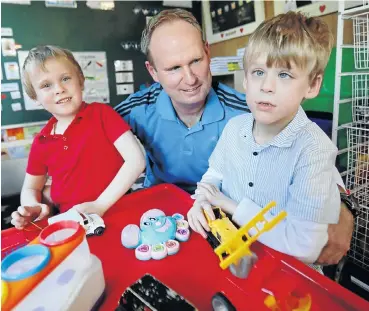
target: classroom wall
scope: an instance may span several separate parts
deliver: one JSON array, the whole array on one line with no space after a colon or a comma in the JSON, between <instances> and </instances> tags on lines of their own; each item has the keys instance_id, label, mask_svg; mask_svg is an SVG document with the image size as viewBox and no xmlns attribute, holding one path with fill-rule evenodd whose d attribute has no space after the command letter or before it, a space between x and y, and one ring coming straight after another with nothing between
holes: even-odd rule
<instances>
[{"instance_id":1,"label":"classroom wall","mask_svg":"<svg viewBox=\"0 0 369 311\"><path fill-rule=\"evenodd\" d=\"M243 36L237 38L224 41L210 45L211 57L228 56L232 55L236 55L238 48L244 48L248 41L249 36ZM337 12L335 13L329 14L321 17L329 26L334 36L336 43L337 33ZM353 33L352 22L345 22L344 35L344 44L353 44ZM274 16L274 5L273 1L264 1L264 6L266 20Z\"/></svg>"}]
</instances>

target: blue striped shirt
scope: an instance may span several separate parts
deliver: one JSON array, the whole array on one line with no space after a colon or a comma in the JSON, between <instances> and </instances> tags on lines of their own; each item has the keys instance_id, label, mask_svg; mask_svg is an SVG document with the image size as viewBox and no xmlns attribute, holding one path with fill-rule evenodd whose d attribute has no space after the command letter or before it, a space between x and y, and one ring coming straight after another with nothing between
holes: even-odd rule
<instances>
[{"instance_id":1,"label":"blue striped shirt","mask_svg":"<svg viewBox=\"0 0 369 311\"><path fill-rule=\"evenodd\" d=\"M245 99L245 95L240 93L229 87L220 83L214 83L207 97L204 111L199 122L189 129L177 116L170 98L160 84L156 83L149 88L134 94L115 107L116 111L129 123L134 133L140 140L146 151L147 162L146 175L144 183L145 187L161 183L172 183L189 192L193 192L196 188L196 184L208 168L208 160L228 120L233 117L249 111Z\"/></svg>"},{"instance_id":2,"label":"blue striped shirt","mask_svg":"<svg viewBox=\"0 0 369 311\"><path fill-rule=\"evenodd\" d=\"M228 122L218 143L209 160L209 168L202 181L217 185L225 195L240 203L232 219L240 225L246 224L264 206L272 200L277 201L277 206L271 210L269 218L285 209L288 214L287 219L270 232L263 234L259 240L270 247L297 257L306 262L314 262L327 241L327 224L338 222L340 207L340 198L335 163L337 149L324 132L314 123L309 120L301 107L294 119L276 136L268 144L260 145L255 142L252 132L254 118L251 113L233 118Z\"/></svg>"}]
</instances>

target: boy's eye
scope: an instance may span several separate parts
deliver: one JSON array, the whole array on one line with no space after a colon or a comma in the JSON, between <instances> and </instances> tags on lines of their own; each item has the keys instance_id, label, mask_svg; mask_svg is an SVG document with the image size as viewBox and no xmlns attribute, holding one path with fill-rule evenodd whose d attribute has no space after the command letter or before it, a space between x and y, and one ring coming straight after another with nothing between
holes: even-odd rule
<instances>
[{"instance_id":1,"label":"boy's eye","mask_svg":"<svg viewBox=\"0 0 369 311\"><path fill-rule=\"evenodd\" d=\"M70 80L70 77L65 77L61 80L65 82L66 81Z\"/></svg>"},{"instance_id":2,"label":"boy's eye","mask_svg":"<svg viewBox=\"0 0 369 311\"><path fill-rule=\"evenodd\" d=\"M41 85L41 89L50 87L51 84L47 83Z\"/></svg>"},{"instance_id":3,"label":"boy's eye","mask_svg":"<svg viewBox=\"0 0 369 311\"><path fill-rule=\"evenodd\" d=\"M263 76L264 72L261 70L255 70L251 73L254 75L259 77Z\"/></svg>"},{"instance_id":4,"label":"boy's eye","mask_svg":"<svg viewBox=\"0 0 369 311\"><path fill-rule=\"evenodd\" d=\"M179 70L180 68L180 66L176 66L171 68L168 70L172 72Z\"/></svg>"},{"instance_id":5,"label":"boy's eye","mask_svg":"<svg viewBox=\"0 0 369 311\"><path fill-rule=\"evenodd\" d=\"M283 79L291 78L291 75L287 74L289 73L282 72L280 74L279 72L279 77Z\"/></svg>"}]
</instances>

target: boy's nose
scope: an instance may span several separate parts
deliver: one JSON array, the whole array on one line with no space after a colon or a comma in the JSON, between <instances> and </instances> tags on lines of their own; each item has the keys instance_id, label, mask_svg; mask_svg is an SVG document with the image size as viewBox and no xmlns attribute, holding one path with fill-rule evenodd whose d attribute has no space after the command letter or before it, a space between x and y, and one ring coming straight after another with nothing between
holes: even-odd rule
<instances>
[{"instance_id":1,"label":"boy's nose","mask_svg":"<svg viewBox=\"0 0 369 311\"><path fill-rule=\"evenodd\" d=\"M275 91L275 81L274 79L270 77L266 77L263 81L261 87L261 91L267 93L274 93Z\"/></svg>"},{"instance_id":2,"label":"boy's nose","mask_svg":"<svg viewBox=\"0 0 369 311\"><path fill-rule=\"evenodd\" d=\"M64 87L60 84L56 84L55 87L55 92L57 95L60 94L64 92Z\"/></svg>"}]
</instances>

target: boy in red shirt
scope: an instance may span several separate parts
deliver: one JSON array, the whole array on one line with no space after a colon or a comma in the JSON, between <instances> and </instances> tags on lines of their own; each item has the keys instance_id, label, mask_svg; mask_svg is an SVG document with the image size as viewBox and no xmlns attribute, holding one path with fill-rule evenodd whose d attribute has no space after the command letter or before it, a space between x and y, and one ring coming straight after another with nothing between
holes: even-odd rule
<instances>
[{"instance_id":1,"label":"boy in red shirt","mask_svg":"<svg viewBox=\"0 0 369 311\"><path fill-rule=\"evenodd\" d=\"M19 229L23 229L31 220L45 218L50 212L50 206L41 203L41 198L47 175L52 177L51 196L54 203L59 206L60 211L64 212L73 207L81 212L90 213L95 213L101 216L124 194L129 190L132 185L145 168L145 158L128 124L109 106L105 104L95 103L87 104L82 101L82 94L85 78L79 65L70 51L53 46L41 46L32 49L26 59L23 68L24 86L29 97L37 101L53 116L42 130L35 138L31 148L26 174L21 194L21 206L12 215L12 224Z\"/></svg>"}]
</instances>

